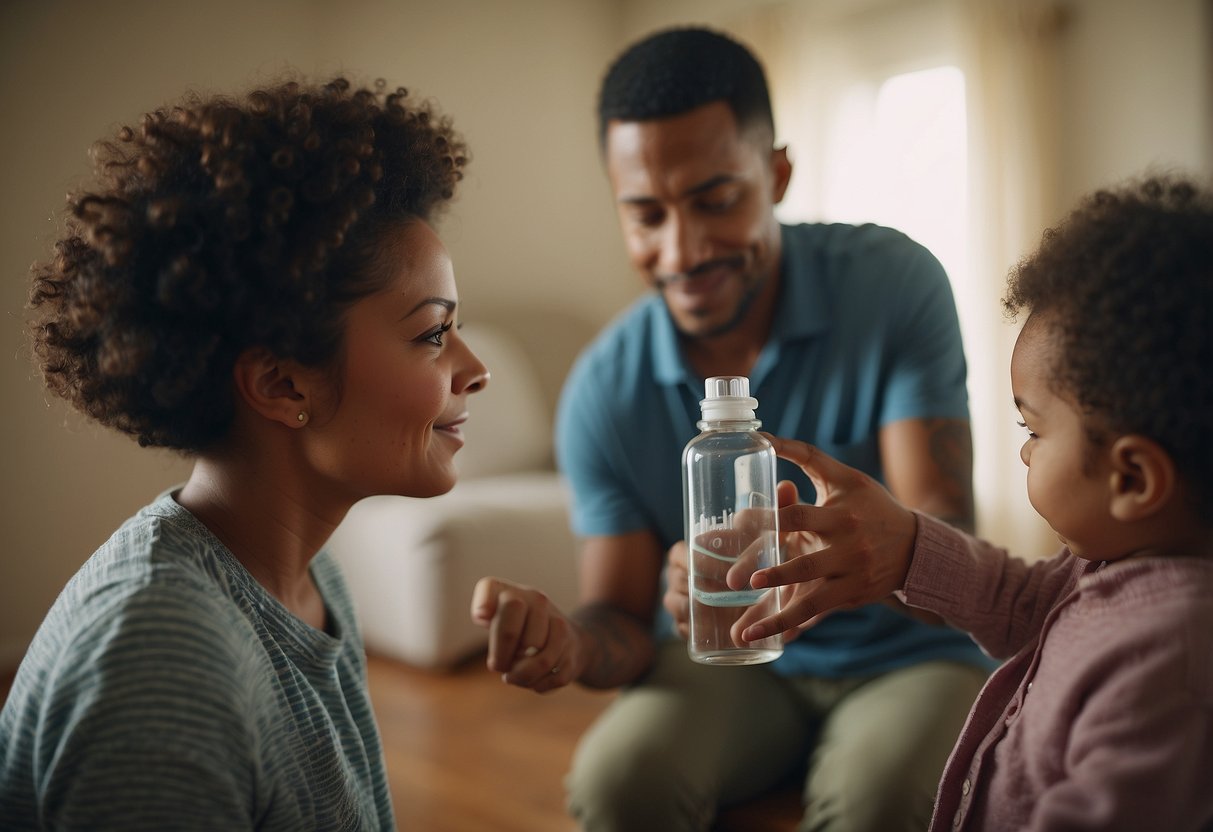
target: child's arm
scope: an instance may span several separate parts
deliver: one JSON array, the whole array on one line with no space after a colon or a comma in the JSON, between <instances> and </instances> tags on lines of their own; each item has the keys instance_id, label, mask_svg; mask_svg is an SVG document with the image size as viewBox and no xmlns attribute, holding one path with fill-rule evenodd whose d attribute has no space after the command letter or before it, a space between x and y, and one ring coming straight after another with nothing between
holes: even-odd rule
<instances>
[{"instance_id":1,"label":"child's arm","mask_svg":"<svg viewBox=\"0 0 1213 832\"><path fill-rule=\"evenodd\" d=\"M1065 551L1050 559L1029 564L1008 554L1005 550L961 532L928 515L919 514L917 535L904 589L904 598L908 604L939 613L950 625L969 632L986 652L996 658L1008 658L1037 636L1046 616L1055 603L1069 591L1088 564Z\"/></svg>"},{"instance_id":2,"label":"child's arm","mask_svg":"<svg viewBox=\"0 0 1213 832\"><path fill-rule=\"evenodd\" d=\"M920 571L906 599L913 605L944 614L954 626L975 630L979 641L993 655L1008 656L1035 634L1054 600L1071 585L1080 564L1067 558L1029 566L1008 558L1006 552L902 506L874 479L835 460L814 447L798 441L769 437L779 455L801 466L817 488L817 505L791 504L779 509L779 527L785 534L786 563L748 574L749 564L734 566L742 575L729 574L730 585L749 579L754 588L788 586L780 612L759 621L755 612L745 614L734 626L736 637L750 642L782 633L786 639L794 638L836 609L846 609L886 599L906 587L912 560Z\"/></svg>"}]
</instances>

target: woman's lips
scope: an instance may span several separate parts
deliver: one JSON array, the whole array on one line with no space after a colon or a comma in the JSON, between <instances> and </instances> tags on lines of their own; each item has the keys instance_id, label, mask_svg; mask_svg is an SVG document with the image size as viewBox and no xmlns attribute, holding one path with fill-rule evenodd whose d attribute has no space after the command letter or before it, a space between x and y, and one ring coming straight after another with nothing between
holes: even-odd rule
<instances>
[{"instance_id":1,"label":"woman's lips","mask_svg":"<svg viewBox=\"0 0 1213 832\"><path fill-rule=\"evenodd\" d=\"M464 413L448 421L441 423L435 423L433 430L457 437L462 437L462 432L459 427L466 422L468 418L468 414Z\"/></svg>"}]
</instances>

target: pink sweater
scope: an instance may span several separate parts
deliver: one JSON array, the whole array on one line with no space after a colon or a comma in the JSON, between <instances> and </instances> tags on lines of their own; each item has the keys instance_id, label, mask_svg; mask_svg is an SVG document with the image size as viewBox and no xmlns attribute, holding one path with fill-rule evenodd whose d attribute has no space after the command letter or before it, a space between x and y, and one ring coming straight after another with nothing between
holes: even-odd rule
<instances>
[{"instance_id":1,"label":"pink sweater","mask_svg":"<svg viewBox=\"0 0 1213 832\"><path fill-rule=\"evenodd\" d=\"M1213 829L1213 561L1195 558L1154 558L1104 564L1080 559L1065 549L1052 559L1030 565L927 516L919 515L919 530L904 593L907 603L940 613L951 625L967 631L992 657L1009 659L990 677L974 705L941 778L931 830L1192 830Z\"/></svg>"}]
</instances>

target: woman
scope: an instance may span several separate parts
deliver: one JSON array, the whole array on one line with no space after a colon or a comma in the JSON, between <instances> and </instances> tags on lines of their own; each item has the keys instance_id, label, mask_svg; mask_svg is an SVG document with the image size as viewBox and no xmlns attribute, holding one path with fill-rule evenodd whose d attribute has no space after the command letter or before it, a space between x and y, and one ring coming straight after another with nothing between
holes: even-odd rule
<instances>
[{"instance_id":1,"label":"woman","mask_svg":"<svg viewBox=\"0 0 1213 832\"><path fill-rule=\"evenodd\" d=\"M429 105L414 103L405 90L356 89L341 77L321 86L290 82L254 91L241 100L196 97L155 112L98 148L98 184L69 200L70 220L53 260L35 268L31 297L34 350L49 387L91 417L148 445L177 449L195 459L190 479L129 519L71 580L44 621L17 674L0 720L0 818L5 829L386 829L394 826L381 746L369 702L363 649L347 591L323 545L354 501L378 493L428 497L451 489L468 396L485 386L489 374L454 330L457 295L449 256L429 224L451 198L466 160L464 143Z\"/></svg>"}]
</instances>

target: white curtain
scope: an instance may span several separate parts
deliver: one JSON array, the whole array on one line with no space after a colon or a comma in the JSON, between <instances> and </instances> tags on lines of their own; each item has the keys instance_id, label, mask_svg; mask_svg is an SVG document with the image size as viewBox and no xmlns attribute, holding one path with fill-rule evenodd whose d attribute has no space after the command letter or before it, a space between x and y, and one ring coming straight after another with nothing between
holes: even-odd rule
<instances>
[{"instance_id":1,"label":"white curtain","mask_svg":"<svg viewBox=\"0 0 1213 832\"><path fill-rule=\"evenodd\" d=\"M1055 173L1058 144L1054 131L1057 41L1066 19L1053 0L888 0L861 4L805 1L753 6L720 22L760 54L769 75L779 141L787 144L794 164L793 182L780 216L788 221L841 218L822 214L823 195L838 137L830 132L841 94L898 74L945 65L958 66L964 75L967 122L967 193L960 194L966 231L963 262L950 262L937 250L952 276L970 368L969 385L975 449L975 487L980 533L1025 557L1049 555L1059 546L1054 535L1032 509L1025 494L1025 469L1017 457L1024 435L1016 423L1009 382L1009 359L1018 327L1004 320L1000 301L1009 269L1036 246L1043 228L1060 218Z\"/></svg>"},{"instance_id":2,"label":"white curtain","mask_svg":"<svg viewBox=\"0 0 1213 832\"><path fill-rule=\"evenodd\" d=\"M1000 316L1006 271L1035 248L1045 227L1057 221L1062 213L1056 168L1060 145L1056 131L1057 53L1065 16L1054 0L953 0L961 35L961 60L968 81L971 229L975 291L966 300L968 315ZM1032 509L1026 497L1023 468L1017 456L1025 434L1014 422L1009 379L1010 354L1022 320L1013 327L1000 317L995 324L975 331L973 348L983 360L969 375L977 458L975 476L982 533L1022 554L1050 554L1058 545L1056 538Z\"/></svg>"}]
</instances>

